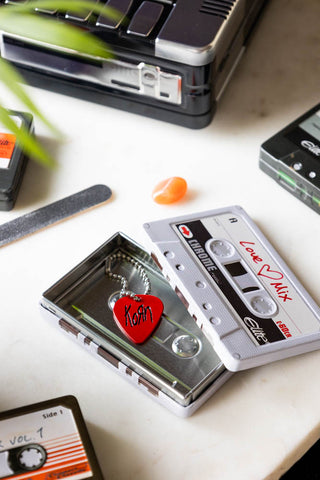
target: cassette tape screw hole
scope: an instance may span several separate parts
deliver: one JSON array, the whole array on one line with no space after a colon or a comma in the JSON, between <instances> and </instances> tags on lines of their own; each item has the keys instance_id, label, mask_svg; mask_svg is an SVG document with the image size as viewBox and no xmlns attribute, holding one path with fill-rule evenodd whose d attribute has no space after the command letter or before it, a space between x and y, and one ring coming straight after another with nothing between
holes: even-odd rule
<instances>
[{"instance_id":1,"label":"cassette tape screw hole","mask_svg":"<svg viewBox=\"0 0 320 480\"><path fill-rule=\"evenodd\" d=\"M174 258L175 255L174 252L169 251L165 251L164 254L165 257L170 259Z\"/></svg>"},{"instance_id":2,"label":"cassette tape screw hole","mask_svg":"<svg viewBox=\"0 0 320 480\"><path fill-rule=\"evenodd\" d=\"M197 288L203 289L206 288L206 284L205 283L201 281L197 281L195 284Z\"/></svg>"},{"instance_id":3,"label":"cassette tape screw hole","mask_svg":"<svg viewBox=\"0 0 320 480\"><path fill-rule=\"evenodd\" d=\"M212 309L212 305L209 303L204 303L202 306L204 310L210 310Z\"/></svg>"},{"instance_id":4,"label":"cassette tape screw hole","mask_svg":"<svg viewBox=\"0 0 320 480\"><path fill-rule=\"evenodd\" d=\"M176 268L178 271L183 271L185 268L183 265L179 264L178 265L177 263Z\"/></svg>"},{"instance_id":5,"label":"cassette tape screw hole","mask_svg":"<svg viewBox=\"0 0 320 480\"><path fill-rule=\"evenodd\" d=\"M292 167L294 167L292 168L296 171L300 171L301 170L303 166L301 162L295 162Z\"/></svg>"},{"instance_id":6,"label":"cassette tape screw hole","mask_svg":"<svg viewBox=\"0 0 320 480\"><path fill-rule=\"evenodd\" d=\"M216 326L220 324L221 323L221 319L216 317L210 317L209 321L210 321L211 324Z\"/></svg>"}]
</instances>

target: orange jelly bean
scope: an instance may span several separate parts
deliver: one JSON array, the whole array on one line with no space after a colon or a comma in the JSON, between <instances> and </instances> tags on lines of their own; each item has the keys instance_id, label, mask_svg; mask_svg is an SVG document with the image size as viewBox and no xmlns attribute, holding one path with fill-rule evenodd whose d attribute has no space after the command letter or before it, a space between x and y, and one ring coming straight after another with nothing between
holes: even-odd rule
<instances>
[{"instance_id":1,"label":"orange jelly bean","mask_svg":"<svg viewBox=\"0 0 320 480\"><path fill-rule=\"evenodd\" d=\"M187 182L183 178L179 177L172 177L162 181L157 185L153 191L152 196L153 200L157 203L162 204L168 204L173 203L179 200L186 194L187 188Z\"/></svg>"}]
</instances>

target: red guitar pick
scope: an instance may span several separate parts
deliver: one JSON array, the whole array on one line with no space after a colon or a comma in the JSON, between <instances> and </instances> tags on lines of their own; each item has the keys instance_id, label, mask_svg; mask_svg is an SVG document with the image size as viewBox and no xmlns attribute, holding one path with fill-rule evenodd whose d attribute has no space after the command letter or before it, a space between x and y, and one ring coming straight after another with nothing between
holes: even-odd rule
<instances>
[{"instance_id":1,"label":"red guitar pick","mask_svg":"<svg viewBox=\"0 0 320 480\"><path fill-rule=\"evenodd\" d=\"M113 314L114 319L121 330L131 341L137 344L141 344L150 337L157 326L161 318L163 310L163 303L158 297L150 295L139 295L139 301L136 300L128 296L121 297L114 305Z\"/></svg>"}]
</instances>

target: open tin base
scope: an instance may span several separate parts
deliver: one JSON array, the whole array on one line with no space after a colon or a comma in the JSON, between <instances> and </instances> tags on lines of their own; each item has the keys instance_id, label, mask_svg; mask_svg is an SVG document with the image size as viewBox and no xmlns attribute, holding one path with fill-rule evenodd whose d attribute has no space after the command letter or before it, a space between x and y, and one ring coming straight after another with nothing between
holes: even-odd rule
<instances>
[{"instance_id":1,"label":"open tin base","mask_svg":"<svg viewBox=\"0 0 320 480\"><path fill-rule=\"evenodd\" d=\"M44 293L41 303L42 307L61 328L71 334L84 346L154 398L179 415L186 416L191 414L219 388L231 374L225 367L202 332L197 326L181 301L165 279L149 254L123 234L117 233L108 241ZM159 325L150 338L140 345L134 344L121 332L114 320L112 310L115 302L119 297L120 283L106 274L106 260L119 251L130 257L144 268L151 283L151 294L160 298L164 305L164 311ZM130 291L143 294L143 284L137 269L126 259L113 259L112 264L112 273L117 273L128 279Z\"/></svg>"}]
</instances>

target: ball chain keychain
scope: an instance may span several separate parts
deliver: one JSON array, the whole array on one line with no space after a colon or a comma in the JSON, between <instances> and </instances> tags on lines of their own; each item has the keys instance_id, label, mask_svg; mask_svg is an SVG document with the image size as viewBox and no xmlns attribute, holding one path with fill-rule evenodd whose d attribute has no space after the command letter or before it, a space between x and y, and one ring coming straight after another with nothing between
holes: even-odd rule
<instances>
[{"instance_id":1,"label":"ball chain keychain","mask_svg":"<svg viewBox=\"0 0 320 480\"><path fill-rule=\"evenodd\" d=\"M149 338L159 323L163 312L163 303L157 296L150 295L151 289L151 283L146 271L140 263L128 255L118 252L107 257L105 273L112 279L121 283L121 288L119 298L115 303L113 309L113 316L115 321L122 332L133 342L137 344L141 344ZM136 269L142 280L144 285L144 294L139 294L128 289L129 283L126 277L112 272L111 267L112 261L115 259L128 262Z\"/></svg>"}]
</instances>

